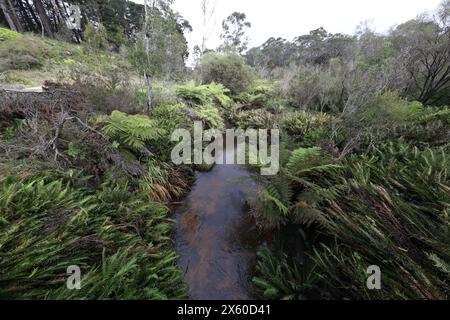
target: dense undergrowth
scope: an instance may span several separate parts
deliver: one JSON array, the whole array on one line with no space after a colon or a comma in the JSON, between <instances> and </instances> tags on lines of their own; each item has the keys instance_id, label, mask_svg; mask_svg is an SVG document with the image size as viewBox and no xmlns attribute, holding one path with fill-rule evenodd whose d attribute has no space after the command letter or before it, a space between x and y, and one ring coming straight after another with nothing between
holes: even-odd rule
<instances>
[{"instance_id":1,"label":"dense undergrowth","mask_svg":"<svg viewBox=\"0 0 450 320\"><path fill-rule=\"evenodd\" d=\"M191 127L194 120L201 121L208 127L224 127L223 108L231 102L226 89L220 85L197 86L191 83L175 86L155 85L155 98L160 93L151 115L144 113L145 102L142 98L143 89L138 88L93 61L94 68L87 71L91 57L113 61L107 52L83 53L88 49L28 35L6 36L2 35L2 66L10 71L70 65L63 77L68 84L45 83L46 90L43 94L2 92L0 98L0 297L4 299L179 299L188 296L171 239L172 225L168 205L187 193L193 178L193 168L187 166L175 167L170 160L170 153L175 143L170 139L174 129ZM82 274L82 290L68 290L66 286L68 266L80 266ZM129 74L128 66L114 65L124 76ZM17 63L8 52L14 47L14 59L23 59ZM70 50L71 61L67 62L65 50Z\"/></svg>"},{"instance_id":2,"label":"dense undergrowth","mask_svg":"<svg viewBox=\"0 0 450 320\"><path fill-rule=\"evenodd\" d=\"M119 109L109 113L110 108L104 106L115 96L118 89L96 88L105 94L100 99L86 92L86 86L93 88L93 83L77 82L72 85L59 85L47 83L47 93L38 95L9 93L1 96L0 103L1 148L0 167L1 236L0 249L1 285L0 294L3 298L150 299L184 298L186 293L170 237L171 227L167 205L183 196L189 189L193 171L191 167L175 167L170 160L170 153L175 143L170 138L174 129L191 127L194 120L201 121L208 127L223 127L222 104L229 104L224 87L213 84L204 87L191 84L177 86L176 104L157 105L150 116L138 111L142 106L126 99L116 100L114 106ZM83 290L66 290L66 268L71 265L79 265L83 271Z\"/></svg>"},{"instance_id":3,"label":"dense undergrowth","mask_svg":"<svg viewBox=\"0 0 450 320\"><path fill-rule=\"evenodd\" d=\"M424 105L384 85L376 86L386 61L378 63L359 56L349 62L340 57L318 66L302 66L292 78L288 70L276 70L281 76L259 76L238 56L206 55L192 75L199 81L172 83L166 79L152 82L153 110L146 112L147 88L132 80L138 75L124 55L0 29L0 82L35 84L45 77L61 83L46 82L47 91L39 95L0 92L0 298L63 299L178 299L188 296L171 239L171 222L168 206L183 197L189 190L195 169L211 169L205 166L174 166L169 158L175 143L170 139L173 131L182 128L192 129L193 121L202 121L204 128L281 129L280 174L264 180L265 188L256 201L250 201L251 215L268 242L260 251L253 281L255 293L261 299L449 299L450 264L449 107ZM66 289L67 267L80 265L83 277L82 289L71 291ZM366 285L368 266L378 265L382 272L382 290L369 290Z\"/></svg>"},{"instance_id":4,"label":"dense undergrowth","mask_svg":"<svg viewBox=\"0 0 450 320\"><path fill-rule=\"evenodd\" d=\"M50 101L41 95L33 98L16 96L2 96L0 121L2 126L0 167L1 173L0 191L1 213L0 268L1 298L110 299L156 299L183 298L186 294L170 238L171 222L166 203L188 191L190 170L158 165L158 155L151 157L147 145L158 139L163 140L163 128L151 129L156 121L144 116L127 116L117 111L108 116L99 112L84 111L83 107L87 97L77 94L71 99L65 96ZM83 275L83 289L71 291L66 288L66 270L69 265L79 265Z\"/></svg>"},{"instance_id":5,"label":"dense undergrowth","mask_svg":"<svg viewBox=\"0 0 450 320\"><path fill-rule=\"evenodd\" d=\"M359 126L364 128L357 142L353 142L351 151L342 152L354 137L357 127L348 119L336 119L326 114L293 113L281 117L281 125L285 145L281 175L271 179L268 187L261 196L262 200L254 205L253 213L261 226L277 233L277 241L261 252L254 283L256 292L263 298L292 299L316 298L329 299L448 299L450 255L449 237L450 223L449 163L450 157L448 141L449 133L448 108L434 109L415 106L388 95L374 100L380 120L360 120ZM378 265L382 272L382 290L369 290L366 284L368 267ZM381 101L392 103L384 113Z\"/></svg>"}]
</instances>

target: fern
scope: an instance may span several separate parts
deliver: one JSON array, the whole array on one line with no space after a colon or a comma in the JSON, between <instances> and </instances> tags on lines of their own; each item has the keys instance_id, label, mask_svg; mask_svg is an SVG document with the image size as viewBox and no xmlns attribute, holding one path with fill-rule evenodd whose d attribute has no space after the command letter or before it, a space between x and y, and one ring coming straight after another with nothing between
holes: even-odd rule
<instances>
[{"instance_id":1,"label":"fern","mask_svg":"<svg viewBox=\"0 0 450 320\"><path fill-rule=\"evenodd\" d=\"M110 138L117 142L121 146L135 151L139 151L145 149L148 142L157 140L167 133L165 130L156 126L156 121L146 116L140 115L127 115L124 113L118 111L114 111L106 122L106 124L103 129L104 133Z\"/></svg>"},{"instance_id":2,"label":"fern","mask_svg":"<svg viewBox=\"0 0 450 320\"><path fill-rule=\"evenodd\" d=\"M5 272L0 273L0 298L51 299L158 299L185 298L185 292L181 272L176 264L176 255L169 247L170 222L167 217L168 212L164 206L149 201L143 193L131 193L127 184L118 184L108 178L97 192L91 192L73 187L61 180L54 181L45 177L33 179L27 182L18 182L11 179L0 182L0 269ZM66 268L71 265L79 265L82 271L82 290L67 290L65 280Z\"/></svg>"},{"instance_id":3,"label":"fern","mask_svg":"<svg viewBox=\"0 0 450 320\"><path fill-rule=\"evenodd\" d=\"M230 91L220 84L213 83L206 85L196 85L194 81L190 81L185 85L177 86L176 91L178 96L183 99L187 102L199 106L204 106L212 104L217 104L222 107L227 107L231 104L232 100L227 95Z\"/></svg>"},{"instance_id":4,"label":"fern","mask_svg":"<svg viewBox=\"0 0 450 320\"><path fill-rule=\"evenodd\" d=\"M450 278L450 264L445 262L445 261L440 258L435 254L427 254L428 258L434 263L435 267L445 274Z\"/></svg>"},{"instance_id":5,"label":"fern","mask_svg":"<svg viewBox=\"0 0 450 320\"><path fill-rule=\"evenodd\" d=\"M303 175L307 174L313 171L324 171L328 169L337 168L338 166L332 164L326 163L329 162L320 148L311 148L307 149L303 148L298 149L293 151L286 166L286 168L289 174L294 177L299 177Z\"/></svg>"},{"instance_id":6,"label":"fern","mask_svg":"<svg viewBox=\"0 0 450 320\"><path fill-rule=\"evenodd\" d=\"M197 108L194 109L194 112L200 120L202 120L206 127L210 129L224 130L225 126L224 121L221 116L218 110L218 109L211 105L206 105L208 106L204 106Z\"/></svg>"},{"instance_id":7,"label":"fern","mask_svg":"<svg viewBox=\"0 0 450 320\"><path fill-rule=\"evenodd\" d=\"M252 281L256 292L259 297L263 299L269 299L292 300L305 299L304 294L315 285L316 279L312 270L305 272L304 268L289 264L287 255L283 253L278 255L266 247L258 252L258 261L256 267L256 275Z\"/></svg>"}]
</instances>

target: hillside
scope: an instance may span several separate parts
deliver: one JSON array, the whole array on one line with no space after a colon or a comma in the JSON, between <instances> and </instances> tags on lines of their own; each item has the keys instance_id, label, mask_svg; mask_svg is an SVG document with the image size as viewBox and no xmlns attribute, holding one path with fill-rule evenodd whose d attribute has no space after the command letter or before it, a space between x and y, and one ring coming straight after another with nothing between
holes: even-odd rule
<instances>
[{"instance_id":1,"label":"hillside","mask_svg":"<svg viewBox=\"0 0 450 320\"><path fill-rule=\"evenodd\" d=\"M77 77L88 76L91 74L106 77L112 73L129 73L132 69L131 65L126 56L121 55L110 51L100 51L84 46L50 39L31 34L22 34L0 27L0 83L5 84L21 84L27 87L36 87L44 85L45 81L77 80ZM137 75L132 76L137 80Z\"/></svg>"}]
</instances>

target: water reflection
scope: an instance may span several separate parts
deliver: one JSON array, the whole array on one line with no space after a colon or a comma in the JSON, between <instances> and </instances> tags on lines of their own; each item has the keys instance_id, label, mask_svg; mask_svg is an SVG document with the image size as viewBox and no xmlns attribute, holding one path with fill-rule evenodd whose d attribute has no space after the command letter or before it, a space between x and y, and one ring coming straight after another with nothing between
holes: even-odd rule
<instances>
[{"instance_id":1,"label":"water reflection","mask_svg":"<svg viewBox=\"0 0 450 320\"><path fill-rule=\"evenodd\" d=\"M246 205L246 194L251 193L256 194L256 184L249 179L251 175L244 167L236 165L216 165L209 173L197 173L197 180L190 194L178 210L176 216L176 237L177 249L180 256L179 263L185 272L185 280L189 287L191 299L216 299L239 300L251 299L251 275L256 255L256 233L248 216L248 209ZM224 152L217 157L229 156L231 148L227 147Z\"/></svg>"}]
</instances>

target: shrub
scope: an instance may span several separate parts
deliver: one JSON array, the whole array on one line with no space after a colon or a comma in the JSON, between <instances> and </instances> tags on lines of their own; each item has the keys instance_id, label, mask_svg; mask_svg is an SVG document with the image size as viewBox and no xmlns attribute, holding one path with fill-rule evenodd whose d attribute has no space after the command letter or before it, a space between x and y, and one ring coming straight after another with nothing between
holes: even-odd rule
<instances>
[{"instance_id":1,"label":"shrub","mask_svg":"<svg viewBox=\"0 0 450 320\"><path fill-rule=\"evenodd\" d=\"M270 112L277 114L281 113L285 109L287 105L287 101L280 96L280 89L278 83L268 80L264 80L260 79L254 81L249 88L249 89L236 96L234 100L240 105L241 109L249 110L252 109L259 109L263 108Z\"/></svg>"},{"instance_id":2,"label":"shrub","mask_svg":"<svg viewBox=\"0 0 450 320\"><path fill-rule=\"evenodd\" d=\"M325 69L314 66L302 66L293 71L296 74L287 76L282 85L284 94L292 107L306 111L327 112L331 112L338 111L342 103L343 83L343 78L339 69L339 63L332 63L328 69Z\"/></svg>"},{"instance_id":3,"label":"shrub","mask_svg":"<svg viewBox=\"0 0 450 320\"><path fill-rule=\"evenodd\" d=\"M292 267L288 262L288 258L286 254L281 252L279 255L276 254L268 248L265 248L258 252L258 261L256 267L256 275L252 280L256 292L259 297L263 299L278 300L297 300L305 298L300 293L305 286L303 284L303 274L296 266Z\"/></svg>"},{"instance_id":4,"label":"shrub","mask_svg":"<svg viewBox=\"0 0 450 320\"><path fill-rule=\"evenodd\" d=\"M84 109L104 114L110 114L115 110L131 114L144 110L136 103L132 90L128 88L128 85L124 83L119 85L108 81L106 78L101 78L105 81L102 83L94 78L80 80L70 86L70 89L81 93L84 98Z\"/></svg>"},{"instance_id":5,"label":"shrub","mask_svg":"<svg viewBox=\"0 0 450 320\"><path fill-rule=\"evenodd\" d=\"M154 107L170 105L174 105L181 102L176 92L176 86L171 83L162 82L158 82L153 84L151 89L152 97L152 102ZM139 104L143 108L140 110L145 110L146 105L148 96L147 95L147 88L140 88L137 92L137 97Z\"/></svg>"},{"instance_id":6,"label":"shrub","mask_svg":"<svg viewBox=\"0 0 450 320\"><path fill-rule=\"evenodd\" d=\"M172 133L175 130L180 129L187 128L193 124L190 123L185 111L186 106L181 103L176 104L170 104L159 106L154 109L152 114L152 118L157 122L157 127L164 128L168 133Z\"/></svg>"},{"instance_id":7,"label":"shrub","mask_svg":"<svg viewBox=\"0 0 450 320\"><path fill-rule=\"evenodd\" d=\"M423 113L423 107L421 103L408 101L402 98L396 92L387 92L371 99L363 106L356 106L348 110L335 119L333 123L334 138L336 145L341 151L341 158L346 155L355 151L360 152L366 151L381 141L388 141L392 139L399 139L406 133L404 128L413 127L417 124L417 118ZM421 136L417 136L417 141L423 141Z\"/></svg>"},{"instance_id":8,"label":"shrub","mask_svg":"<svg viewBox=\"0 0 450 320\"><path fill-rule=\"evenodd\" d=\"M271 129L277 127L276 118L273 114L263 109L252 110L245 111L233 110L234 114L229 115L235 123L241 128L246 129L250 128L257 129Z\"/></svg>"},{"instance_id":9,"label":"shrub","mask_svg":"<svg viewBox=\"0 0 450 320\"><path fill-rule=\"evenodd\" d=\"M420 102L415 101L411 102L400 97L398 93L394 92L387 92L382 95L375 98L373 102L368 105L366 109L360 110L367 124L374 125L380 124L384 125L392 123L393 124L399 124L408 121L415 120L422 110L423 106Z\"/></svg>"},{"instance_id":10,"label":"shrub","mask_svg":"<svg viewBox=\"0 0 450 320\"><path fill-rule=\"evenodd\" d=\"M92 23L88 23L84 32L84 40L88 48L95 50L107 50L109 49L108 36L106 28L105 28L101 23L97 29Z\"/></svg>"},{"instance_id":11,"label":"shrub","mask_svg":"<svg viewBox=\"0 0 450 320\"><path fill-rule=\"evenodd\" d=\"M190 120L186 111L186 106L181 103L177 104L171 104L159 106L154 109L152 114L152 118L155 122L155 127L164 129L165 133L158 139L158 143L152 144L152 151L154 150L159 156L160 160L165 161L171 161L171 150L178 143L171 141L171 136L174 131L180 129L189 129L192 125L192 121Z\"/></svg>"},{"instance_id":12,"label":"shrub","mask_svg":"<svg viewBox=\"0 0 450 320\"><path fill-rule=\"evenodd\" d=\"M193 111L198 118L198 119L202 121L205 126L205 129L212 129L223 130L225 129L225 125L223 119L220 114L219 110L215 107L210 105L206 105L208 106L204 106L196 108L195 107Z\"/></svg>"},{"instance_id":13,"label":"shrub","mask_svg":"<svg viewBox=\"0 0 450 320\"><path fill-rule=\"evenodd\" d=\"M26 86L32 85L30 84L32 83L28 80L24 79L21 77L12 73L6 72L1 74L0 75L0 82L5 83L18 84L22 84Z\"/></svg>"},{"instance_id":14,"label":"shrub","mask_svg":"<svg viewBox=\"0 0 450 320\"><path fill-rule=\"evenodd\" d=\"M285 115L281 122L281 125L284 132L298 142L302 142L306 146L311 146L318 145L321 141L331 137L331 125L332 117L328 115L319 113L315 114L302 111Z\"/></svg>"},{"instance_id":15,"label":"shrub","mask_svg":"<svg viewBox=\"0 0 450 320\"><path fill-rule=\"evenodd\" d=\"M262 192L260 196L260 201L253 205L253 213L260 225L264 228L275 228L288 223L299 222L309 223L318 213L307 206L306 201L302 199L302 195L298 196L295 191L298 191L298 184L304 182L304 177L309 176L320 176L322 173L339 167L332 158L328 157L321 148L298 148L288 154L282 162L282 167L281 174L271 179L268 185Z\"/></svg>"},{"instance_id":16,"label":"shrub","mask_svg":"<svg viewBox=\"0 0 450 320\"><path fill-rule=\"evenodd\" d=\"M183 175L167 163L154 160L152 160L147 163L148 168L146 176L141 182L141 188L148 196L150 200L163 203L169 203L174 200L179 199L188 189L188 184Z\"/></svg>"},{"instance_id":17,"label":"shrub","mask_svg":"<svg viewBox=\"0 0 450 320\"><path fill-rule=\"evenodd\" d=\"M424 109L424 111L419 115L417 120L420 122L443 121L442 122L447 125L450 124L450 107L446 107L436 108L431 107Z\"/></svg>"},{"instance_id":18,"label":"shrub","mask_svg":"<svg viewBox=\"0 0 450 320\"><path fill-rule=\"evenodd\" d=\"M241 57L233 55L222 56L214 53L209 53L204 56L200 66L199 66L203 83L209 83L214 82L222 84L233 93L232 94L237 95L248 89L254 78L253 70L247 65Z\"/></svg>"},{"instance_id":19,"label":"shrub","mask_svg":"<svg viewBox=\"0 0 450 320\"><path fill-rule=\"evenodd\" d=\"M427 149L422 151L404 144L391 144L386 146L380 146L378 151L374 156L350 157L342 169L333 172L313 187L319 196L320 209L323 213L325 231L334 244L326 242L311 253L320 273L324 275L322 289L336 297L359 299L448 299L448 288L449 270L444 267L450 263L448 253L448 237L449 227L448 212L450 200L448 192L448 149ZM378 265L383 271L383 290L368 291L361 276L369 265ZM343 283L341 279L359 279L350 283ZM355 284L358 290L351 289Z\"/></svg>"}]
</instances>

